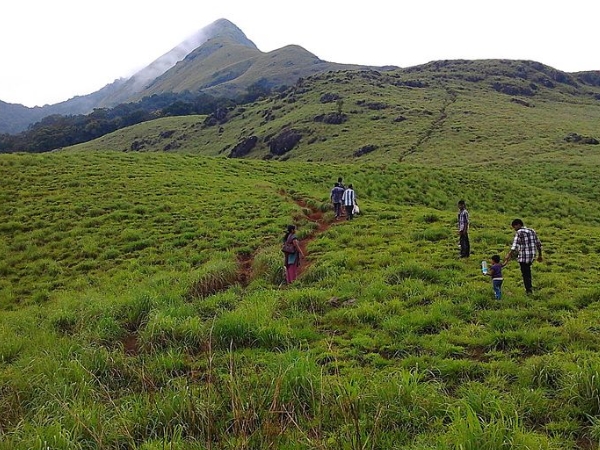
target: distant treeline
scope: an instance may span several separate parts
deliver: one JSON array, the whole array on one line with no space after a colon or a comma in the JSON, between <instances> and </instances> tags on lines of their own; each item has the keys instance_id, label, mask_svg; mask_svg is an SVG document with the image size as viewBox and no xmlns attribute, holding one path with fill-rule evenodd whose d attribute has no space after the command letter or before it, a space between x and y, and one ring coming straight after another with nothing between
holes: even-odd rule
<instances>
[{"instance_id":1,"label":"distant treeline","mask_svg":"<svg viewBox=\"0 0 600 450\"><path fill-rule=\"evenodd\" d=\"M258 83L249 87L246 94L235 99L212 96L204 93L194 94L189 92L156 94L145 98L135 103L120 104L113 108L100 108L87 115L51 115L30 126L28 130L15 135L7 134L0 134L0 153L26 152L41 153L89 141L125 127L162 117L201 114L211 114L219 109L251 102L264 95L268 95L271 91L264 84Z\"/></svg>"}]
</instances>

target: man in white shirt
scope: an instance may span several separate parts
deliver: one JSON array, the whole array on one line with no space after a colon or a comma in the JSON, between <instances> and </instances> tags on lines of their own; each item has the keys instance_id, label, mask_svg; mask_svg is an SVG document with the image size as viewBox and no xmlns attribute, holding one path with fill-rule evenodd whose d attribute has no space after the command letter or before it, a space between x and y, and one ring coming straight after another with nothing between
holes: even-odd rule
<instances>
[{"instance_id":1,"label":"man in white shirt","mask_svg":"<svg viewBox=\"0 0 600 450\"><path fill-rule=\"evenodd\" d=\"M345 207L347 220L352 220L353 216L353 210L356 200L355 192L354 192L352 183L347 187L342 196L342 201Z\"/></svg>"}]
</instances>

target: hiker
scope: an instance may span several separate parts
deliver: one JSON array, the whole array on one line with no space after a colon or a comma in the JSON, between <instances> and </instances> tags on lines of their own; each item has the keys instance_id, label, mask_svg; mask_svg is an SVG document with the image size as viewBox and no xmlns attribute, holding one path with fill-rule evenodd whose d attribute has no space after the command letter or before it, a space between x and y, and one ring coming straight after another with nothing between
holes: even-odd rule
<instances>
[{"instance_id":1,"label":"hiker","mask_svg":"<svg viewBox=\"0 0 600 450\"><path fill-rule=\"evenodd\" d=\"M283 239L284 263L286 274L286 283L291 284L297 277L297 269L300 264L300 256L305 257L300 247L298 239L295 233L296 229L296 225L288 225L286 233Z\"/></svg>"},{"instance_id":2,"label":"hiker","mask_svg":"<svg viewBox=\"0 0 600 450\"><path fill-rule=\"evenodd\" d=\"M344 192L342 196L342 201L345 207L347 220L353 220L353 210L356 203L356 198L355 193L353 189L353 185L349 184L348 188Z\"/></svg>"},{"instance_id":3,"label":"hiker","mask_svg":"<svg viewBox=\"0 0 600 450\"><path fill-rule=\"evenodd\" d=\"M511 224L512 228L515 230L515 236L510 250L504 259L504 265L516 257L519 262L526 294L529 295L533 293L532 284L531 266L536 258L538 262L542 262L542 244L534 230L526 227L521 219L514 219Z\"/></svg>"},{"instance_id":4,"label":"hiker","mask_svg":"<svg viewBox=\"0 0 600 450\"><path fill-rule=\"evenodd\" d=\"M345 190L341 187L339 182L336 182L331 192L330 198L334 208L335 216L336 221L341 217L342 211L342 196Z\"/></svg>"},{"instance_id":5,"label":"hiker","mask_svg":"<svg viewBox=\"0 0 600 450\"><path fill-rule=\"evenodd\" d=\"M502 267L503 269L504 265L500 263L500 255L493 255L491 258L493 264L490 266L490 270L484 275L490 276L492 280L492 285L496 300L501 300L501 289L503 282Z\"/></svg>"},{"instance_id":6,"label":"hiker","mask_svg":"<svg viewBox=\"0 0 600 450\"><path fill-rule=\"evenodd\" d=\"M343 177L339 176L341 177L338 177L338 181L337 182L342 189L344 192L346 188L344 184L343 183ZM345 212L345 208L341 208L341 213L340 217L346 215Z\"/></svg>"},{"instance_id":7,"label":"hiker","mask_svg":"<svg viewBox=\"0 0 600 450\"><path fill-rule=\"evenodd\" d=\"M470 253L470 245L468 233L469 227L469 214L466 208L465 200L460 200L458 203L458 229L460 249L460 258L464 258L469 257Z\"/></svg>"}]
</instances>

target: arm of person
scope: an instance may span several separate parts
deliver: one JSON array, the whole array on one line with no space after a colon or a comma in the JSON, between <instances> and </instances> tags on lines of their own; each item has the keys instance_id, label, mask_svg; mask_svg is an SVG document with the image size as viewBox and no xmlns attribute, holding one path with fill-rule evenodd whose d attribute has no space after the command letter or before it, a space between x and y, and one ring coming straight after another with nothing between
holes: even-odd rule
<instances>
[{"instance_id":1,"label":"arm of person","mask_svg":"<svg viewBox=\"0 0 600 450\"><path fill-rule=\"evenodd\" d=\"M511 249L506 255L502 263L503 267L506 266L509 261L515 258L518 254L517 250Z\"/></svg>"},{"instance_id":2,"label":"arm of person","mask_svg":"<svg viewBox=\"0 0 600 450\"><path fill-rule=\"evenodd\" d=\"M516 233L510 250L505 257L502 264L506 265L511 259L515 258L518 254L517 247L518 249L518 243L519 235L517 234Z\"/></svg>"},{"instance_id":3,"label":"arm of person","mask_svg":"<svg viewBox=\"0 0 600 450\"><path fill-rule=\"evenodd\" d=\"M464 217L464 216L459 215L458 222L458 234L461 235L465 234L467 227L467 223Z\"/></svg>"},{"instance_id":4,"label":"arm of person","mask_svg":"<svg viewBox=\"0 0 600 450\"><path fill-rule=\"evenodd\" d=\"M293 243L299 254L303 257L305 257L304 253L303 253L299 243L299 241L297 238L293 240Z\"/></svg>"}]
</instances>

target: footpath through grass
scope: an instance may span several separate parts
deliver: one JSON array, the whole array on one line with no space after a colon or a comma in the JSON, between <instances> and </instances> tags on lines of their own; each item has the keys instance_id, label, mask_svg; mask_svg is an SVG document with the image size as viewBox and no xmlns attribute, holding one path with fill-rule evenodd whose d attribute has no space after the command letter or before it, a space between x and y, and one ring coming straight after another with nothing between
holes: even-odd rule
<instances>
[{"instance_id":1,"label":"footpath through grass","mask_svg":"<svg viewBox=\"0 0 600 450\"><path fill-rule=\"evenodd\" d=\"M0 449L181 448L185 449L284 448L289 449L596 448L600 438L599 282L600 220L597 215L598 190L596 165L533 160L512 171L507 168L458 170L406 165L361 166L228 160L169 154L59 153L42 155L7 155L0 158L3 180L0 197ZM479 273L480 260L507 251L513 236L509 223L516 216L537 230L544 245L546 262L533 265L535 296L525 297L516 262L505 268L504 299L494 300L490 281ZM339 175L355 186L363 214L351 222L341 221L324 228L308 217L315 211L323 211L322 221L334 220L328 205L329 190ZM288 222L296 223L307 246L308 262L297 284L284 288L280 239ZM458 260L455 202L464 197L471 213L473 258Z\"/></svg>"}]
</instances>

